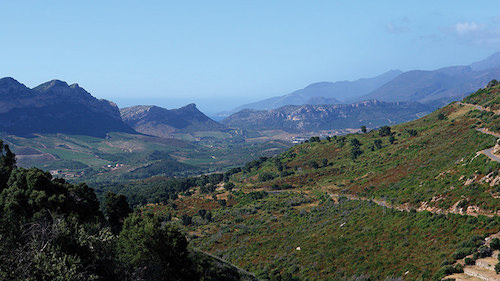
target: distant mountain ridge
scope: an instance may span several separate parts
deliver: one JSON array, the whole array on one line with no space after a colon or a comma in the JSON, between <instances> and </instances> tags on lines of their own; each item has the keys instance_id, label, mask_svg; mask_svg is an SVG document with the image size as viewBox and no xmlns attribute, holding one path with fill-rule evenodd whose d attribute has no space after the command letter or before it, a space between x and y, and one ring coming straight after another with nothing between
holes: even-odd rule
<instances>
[{"instance_id":1,"label":"distant mountain ridge","mask_svg":"<svg viewBox=\"0 0 500 281\"><path fill-rule=\"evenodd\" d=\"M50 81L31 89L12 78L8 77L0 79L0 131L11 134L22 135L28 135L38 133L60 133L86 135L102 137L111 132L120 132L135 133L135 131L125 124L121 119L118 107L113 103L106 100L98 100L85 90L76 84L69 85L65 82L57 80Z\"/></svg>"},{"instance_id":2,"label":"distant mountain ridge","mask_svg":"<svg viewBox=\"0 0 500 281\"><path fill-rule=\"evenodd\" d=\"M379 126L399 123L415 119L431 112L431 108L426 105L414 102L383 102L375 100L370 100L351 104L333 105L290 105L271 110L253 110L249 109L243 110L231 115L221 122L228 127L251 130L269 130L278 129L293 132L312 132L320 130L333 130L351 128L358 128L363 125L374 128Z\"/></svg>"},{"instance_id":3,"label":"distant mountain ridge","mask_svg":"<svg viewBox=\"0 0 500 281\"><path fill-rule=\"evenodd\" d=\"M172 133L181 132L207 131L214 130L222 130L226 129L223 125L209 118L205 114L198 110L195 104L190 104L178 109L174 109L170 110L156 106L149 106L139 105L120 109L121 115L125 123L140 133L161 137L171 137Z\"/></svg>"},{"instance_id":4,"label":"distant mountain ridge","mask_svg":"<svg viewBox=\"0 0 500 281\"><path fill-rule=\"evenodd\" d=\"M490 81L496 78L500 77L500 64L495 67L476 71L470 66L460 66L443 68L432 71L425 71L417 70L405 72L379 88L367 95L362 97L364 99L376 99L384 101L413 101L425 103L433 103L438 106L443 106L454 100L462 99L465 96L483 87Z\"/></svg>"},{"instance_id":5,"label":"distant mountain ridge","mask_svg":"<svg viewBox=\"0 0 500 281\"><path fill-rule=\"evenodd\" d=\"M378 76L371 78L362 78L355 81L321 82L311 84L305 88L298 90L286 95L275 97L252 103L240 106L234 109L234 112L244 109L253 109L266 110L278 108L287 105L296 105L309 104L313 105L326 104L338 104L352 98L367 94L401 74L402 72L398 70L392 70Z\"/></svg>"},{"instance_id":6,"label":"distant mountain ridge","mask_svg":"<svg viewBox=\"0 0 500 281\"><path fill-rule=\"evenodd\" d=\"M500 76L500 51L482 60L465 66L452 66L429 71L419 70L414 70L403 72L396 70L390 71L376 77L360 79L351 82L347 81L314 83L304 88L282 96L273 97L260 101L240 106L228 113L233 113L243 109L275 109L287 105L350 103L374 99L387 102L410 101L433 104L435 109L446 104L451 101L459 99L483 87L490 81Z\"/></svg>"}]
</instances>

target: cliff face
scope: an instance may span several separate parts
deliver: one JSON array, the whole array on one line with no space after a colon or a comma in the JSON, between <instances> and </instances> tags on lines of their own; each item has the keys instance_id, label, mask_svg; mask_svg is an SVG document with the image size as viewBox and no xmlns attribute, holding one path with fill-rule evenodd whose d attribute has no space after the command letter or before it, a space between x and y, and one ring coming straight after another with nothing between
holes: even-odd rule
<instances>
[{"instance_id":1,"label":"cliff face","mask_svg":"<svg viewBox=\"0 0 500 281\"><path fill-rule=\"evenodd\" d=\"M219 123L211 119L197 109L195 104L190 104L181 108L170 110L155 106L143 106L141 105L120 109L121 115L125 123L137 131L141 133L162 137L170 137L172 133L181 132L186 132L222 130L226 128Z\"/></svg>"},{"instance_id":2,"label":"cliff face","mask_svg":"<svg viewBox=\"0 0 500 281\"><path fill-rule=\"evenodd\" d=\"M415 119L424 114L429 112L429 108L423 104L407 102L390 103L373 100L345 105L314 105L286 106L273 110L266 111L250 110L243 110L228 117L221 122L228 127L255 130L260 130L281 129L293 132L304 132L322 130L330 130L352 128L358 128L363 125L370 127L374 127L407 121Z\"/></svg>"},{"instance_id":3,"label":"cliff face","mask_svg":"<svg viewBox=\"0 0 500 281\"><path fill-rule=\"evenodd\" d=\"M116 105L106 100L98 100L76 84L68 85L65 81L53 80L31 89L12 78L1 78L0 83L0 131L12 134L25 135L37 133L62 133L87 135L103 137L107 132L123 132L134 133L134 131L121 120L119 110Z\"/></svg>"}]
</instances>

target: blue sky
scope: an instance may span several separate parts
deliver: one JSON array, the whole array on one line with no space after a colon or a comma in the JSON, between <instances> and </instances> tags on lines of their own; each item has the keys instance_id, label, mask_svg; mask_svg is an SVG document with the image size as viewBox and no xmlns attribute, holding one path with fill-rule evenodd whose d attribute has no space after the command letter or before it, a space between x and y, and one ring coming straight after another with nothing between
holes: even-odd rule
<instances>
[{"instance_id":1,"label":"blue sky","mask_svg":"<svg viewBox=\"0 0 500 281\"><path fill-rule=\"evenodd\" d=\"M497 10L497 1L426 0L414 1L292 1L236 1L14 1L0 0L0 77L10 76L31 87L52 79L58 79L79 84L97 97L113 100L121 107L136 104L155 104L168 108L175 108L194 101L204 112L211 113L268 97L286 94L314 82L348 80L375 76L391 69L434 69L444 66L466 64L482 59L500 49L500 14Z\"/></svg>"}]
</instances>

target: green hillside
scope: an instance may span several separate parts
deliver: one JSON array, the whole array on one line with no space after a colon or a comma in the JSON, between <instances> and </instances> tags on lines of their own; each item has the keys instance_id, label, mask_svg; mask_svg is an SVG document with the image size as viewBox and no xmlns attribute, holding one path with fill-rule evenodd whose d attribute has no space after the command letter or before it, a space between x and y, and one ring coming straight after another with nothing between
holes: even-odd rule
<instances>
[{"instance_id":1,"label":"green hillside","mask_svg":"<svg viewBox=\"0 0 500 281\"><path fill-rule=\"evenodd\" d=\"M494 211L500 201L494 197L498 191L485 181L497 178L500 164L477 152L495 146L496 137L478 131L477 129L489 125L476 116L480 111L469 105L453 103L419 120L391 127L390 133L382 134L380 130L369 132L365 134L353 134L328 140L312 141L292 148L288 151L263 163L258 169L252 168L243 173L236 175L234 179L246 188L269 188L286 184L305 190L320 190L329 193L351 195L382 199L392 204L404 204L408 207L419 208L427 207L448 210L460 200L466 201L466 206L477 206L486 212ZM267 180L263 181L263 174Z\"/></svg>"},{"instance_id":2,"label":"green hillside","mask_svg":"<svg viewBox=\"0 0 500 281\"><path fill-rule=\"evenodd\" d=\"M313 138L275 157L251 161L211 189L209 184L188 186L178 197L142 207L144 211L155 213L183 228L188 234L193 245L251 271L266 280L382 280L436 280L455 270L451 264L465 253L471 254L476 251L485 237L500 230L500 220L496 214L500 205L500 163L489 158L482 151L496 145L496 137L488 133L489 126L496 123L496 113L488 119L480 118L493 109L487 106L489 100L497 99L499 86L480 90L484 109L468 102L454 103L418 120L365 133L325 139Z\"/></svg>"}]
</instances>

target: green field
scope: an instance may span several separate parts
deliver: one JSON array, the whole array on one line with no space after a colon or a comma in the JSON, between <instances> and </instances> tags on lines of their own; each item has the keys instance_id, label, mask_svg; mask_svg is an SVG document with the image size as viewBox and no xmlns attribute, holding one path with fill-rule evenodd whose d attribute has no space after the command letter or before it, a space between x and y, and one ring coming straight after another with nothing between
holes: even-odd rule
<instances>
[{"instance_id":1,"label":"green field","mask_svg":"<svg viewBox=\"0 0 500 281\"><path fill-rule=\"evenodd\" d=\"M140 135L136 135L121 133L109 133L106 138L99 138L77 135L38 135L28 138L13 136L3 136L4 140L10 145L14 153L19 153L18 164L24 167L37 167L53 171L55 176L63 177L78 181L96 182L125 180L129 178L153 176L158 174L168 176L198 174L207 172L211 172L242 164L258 156L271 156L288 148L290 144L279 141L270 141L259 143L246 143L237 133L223 132L200 131L192 135L183 136L188 140L176 139L169 139ZM133 172L140 168L140 173ZM184 165L179 171L179 165ZM177 160L181 164L175 164Z\"/></svg>"}]
</instances>

